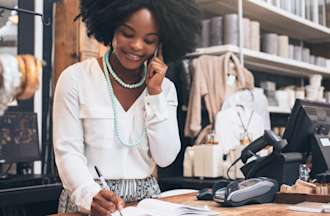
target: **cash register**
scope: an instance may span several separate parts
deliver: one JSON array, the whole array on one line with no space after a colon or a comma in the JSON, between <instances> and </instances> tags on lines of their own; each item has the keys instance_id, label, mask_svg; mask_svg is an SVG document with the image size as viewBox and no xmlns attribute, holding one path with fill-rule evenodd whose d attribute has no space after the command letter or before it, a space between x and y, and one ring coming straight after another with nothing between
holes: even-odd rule
<instances>
[{"instance_id":1,"label":"cash register","mask_svg":"<svg viewBox=\"0 0 330 216\"><path fill-rule=\"evenodd\" d=\"M330 126L330 104L297 99L293 108L284 134L282 139L265 135L253 142L243 150L240 158L245 164L241 169L246 178L260 177L263 176L275 179L281 184L285 184L292 185L299 176L299 165L306 163L307 159L312 155L312 169L311 174L314 179L321 175L323 179L329 179L330 159L330 138L329 134ZM265 157L258 157L257 152L268 145L273 145L273 153ZM257 156L255 160L247 163L247 159L253 156Z\"/></svg>"}]
</instances>

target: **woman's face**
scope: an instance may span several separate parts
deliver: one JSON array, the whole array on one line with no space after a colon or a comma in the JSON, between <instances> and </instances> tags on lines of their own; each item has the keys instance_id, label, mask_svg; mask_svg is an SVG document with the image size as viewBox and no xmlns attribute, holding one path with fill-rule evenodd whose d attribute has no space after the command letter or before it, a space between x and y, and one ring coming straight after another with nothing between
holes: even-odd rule
<instances>
[{"instance_id":1,"label":"woman's face","mask_svg":"<svg viewBox=\"0 0 330 216\"><path fill-rule=\"evenodd\" d=\"M112 45L114 49L114 53L117 58L124 68L131 70L137 69L147 60L152 57L159 43L159 38L158 27L155 19L151 12L147 9L140 9L131 15L126 22L123 23L117 30L114 36Z\"/></svg>"}]
</instances>

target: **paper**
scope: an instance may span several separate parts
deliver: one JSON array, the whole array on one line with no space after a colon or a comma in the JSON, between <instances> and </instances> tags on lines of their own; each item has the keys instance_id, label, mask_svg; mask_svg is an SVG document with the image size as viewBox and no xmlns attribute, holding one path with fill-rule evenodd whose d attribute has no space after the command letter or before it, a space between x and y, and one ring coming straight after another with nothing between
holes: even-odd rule
<instances>
[{"instance_id":1,"label":"paper","mask_svg":"<svg viewBox=\"0 0 330 216\"><path fill-rule=\"evenodd\" d=\"M191 216L195 215L202 216L214 216L218 215L217 213L205 208L196 207L172 203L155 199L145 199L141 201L140 201L138 205L135 207L129 207L125 208L121 211L124 216L182 216ZM115 212L112 216L120 216L119 212Z\"/></svg>"},{"instance_id":2,"label":"paper","mask_svg":"<svg viewBox=\"0 0 330 216\"><path fill-rule=\"evenodd\" d=\"M330 204L328 203L329 204L314 202L304 202L300 203L297 203L299 204L289 206L288 209L291 210L302 212L311 212L315 213L328 212Z\"/></svg>"}]
</instances>

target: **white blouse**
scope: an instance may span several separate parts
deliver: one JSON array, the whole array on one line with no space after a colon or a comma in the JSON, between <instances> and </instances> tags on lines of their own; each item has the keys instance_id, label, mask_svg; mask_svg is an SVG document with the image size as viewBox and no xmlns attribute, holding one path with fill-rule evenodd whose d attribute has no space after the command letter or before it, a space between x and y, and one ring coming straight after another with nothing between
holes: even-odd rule
<instances>
[{"instance_id":1,"label":"white blouse","mask_svg":"<svg viewBox=\"0 0 330 216\"><path fill-rule=\"evenodd\" d=\"M56 163L63 185L72 195L72 199L82 211L89 211L93 197L98 193L101 187L93 180L98 177L94 169L95 164L107 179L140 179L150 176L155 163L163 168L170 165L175 159L180 149L180 143L176 113L177 105L177 97L174 84L169 80L165 78L162 84L162 92L158 95L148 95L146 88L130 108L126 112L120 105L117 114L121 139L125 142L135 143L140 137L145 127L147 135L140 144L134 147L128 147L121 144L114 132L114 113L108 88L104 74L96 59L89 59L69 67L61 74L56 87L54 102L53 121L53 139Z\"/></svg>"}]
</instances>

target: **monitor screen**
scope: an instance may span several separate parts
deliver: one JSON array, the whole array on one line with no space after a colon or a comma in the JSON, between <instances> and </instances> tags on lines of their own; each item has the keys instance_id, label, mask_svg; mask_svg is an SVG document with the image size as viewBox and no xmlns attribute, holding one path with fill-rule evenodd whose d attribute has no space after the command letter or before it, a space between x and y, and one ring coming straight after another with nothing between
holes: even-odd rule
<instances>
[{"instance_id":1,"label":"monitor screen","mask_svg":"<svg viewBox=\"0 0 330 216\"><path fill-rule=\"evenodd\" d=\"M311 150L312 134L328 134L330 126L330 104L319 102L315 102L304 100L297 99L293 108L285 131L283 137L283 138L288 140L288 144L283 150L283 152L292 152L309 153Z\"/></svg>"},{"instance_id":2,"label":"monitor screen","mask_svg":"<svg viewBox=\"0 0 330 216\"><path fill-rule=\"evenodd\" d=\"M25 112L7 112L2 116L0 116L0 163L30 162L40 160L40 153L38 133L37 117L37 113Z\"/></svg>"}]
</instances>

